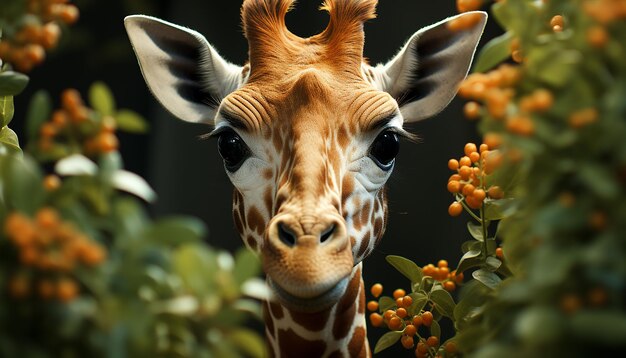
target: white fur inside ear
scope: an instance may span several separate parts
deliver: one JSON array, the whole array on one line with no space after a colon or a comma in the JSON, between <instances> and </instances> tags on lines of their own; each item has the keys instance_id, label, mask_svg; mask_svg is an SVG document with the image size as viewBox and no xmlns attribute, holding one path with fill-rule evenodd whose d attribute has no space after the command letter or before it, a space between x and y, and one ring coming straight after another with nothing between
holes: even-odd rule
<instances>
[{"instance_id":1,"label":"white fur inside ear","mask_svg":"<svg viewBox=\"0 0 626 358\"><path fill-rule=\"evenodd\" d=\"M244 78L242 68L232 64L222 58L200 33L153 17L138 15L125 17L124 23L145 80L150 90L161 104L176 117L186 121L212 123L216 109L223 98L243 84Z\"/></svg>"}]
</instances>

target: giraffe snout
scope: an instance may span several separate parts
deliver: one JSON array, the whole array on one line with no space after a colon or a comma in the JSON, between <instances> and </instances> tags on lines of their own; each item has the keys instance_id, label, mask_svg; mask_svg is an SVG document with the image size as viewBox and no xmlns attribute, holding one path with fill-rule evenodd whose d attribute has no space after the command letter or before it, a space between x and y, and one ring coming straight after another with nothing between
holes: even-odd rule
<instances>
[{"instance_id":1,"label":"giraffe snout","mask_svg":"<svg viewBox=\"0 0 626 358\"><path fill-rule=\"evenodd\" d=\"M353 266L353 258L345 223L339 215L314 216L307 217L288 214L280 214L270 222L266 234L266 243L262 251L263 262L266 273L274 286L283 296L296 297L300 299L315 299L322 298L331 293L333 298L337 293L337 288L351 273Z\"/></svg>"}]
</instances>

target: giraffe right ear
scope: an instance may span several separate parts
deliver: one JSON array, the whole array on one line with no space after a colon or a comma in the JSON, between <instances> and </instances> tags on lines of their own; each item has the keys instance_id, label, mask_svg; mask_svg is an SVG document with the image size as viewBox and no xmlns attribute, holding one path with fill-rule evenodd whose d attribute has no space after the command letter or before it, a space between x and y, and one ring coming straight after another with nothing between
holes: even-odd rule
<instances>
[{"instance_id":1,"label":"giraffe right ear","mask_svg":"<svg viewBox=\"0 0 626 358\"><path fill-rule=\"evenodd\" d=\"M184 121L212 123L216 109L223 98L243 84L247 71L224 60L213 48L202 35L195 31L152 17L140 15L134 15L124 18L125 27L138 60L144 78L150 90L162 105L175 116Z\"/></svg>"}]
</instances>

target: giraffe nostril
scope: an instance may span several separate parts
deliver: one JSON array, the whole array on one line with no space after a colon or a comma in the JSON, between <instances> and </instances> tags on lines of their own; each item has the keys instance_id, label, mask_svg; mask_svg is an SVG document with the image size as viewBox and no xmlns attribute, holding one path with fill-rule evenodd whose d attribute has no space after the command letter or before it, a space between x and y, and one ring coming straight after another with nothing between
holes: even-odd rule
<instances>
[{"instance_id":1,"label":"giraffe nostril","mask_svg":"<svg viewBox=\"0 0 626 358\"><path fill-rule=\"evenodd\" d=\"M335 230L335 226L333 223L320 237L320 242L323 243L327 241L332 235Z\"/></svg>"},{"instance_id":2,"label":"giraffe nostril","mask_svg":"<svg viewBox=\"0 0 626 358\"><path fill-rule=\"evenodd\" d=\"M285 244L290 247L294 247L296 244L296 239L295 235L290 232L286 229L282 223L281 223L279 224L278 225L278 235L281 241Z\"/></svg>"}]
</instances>

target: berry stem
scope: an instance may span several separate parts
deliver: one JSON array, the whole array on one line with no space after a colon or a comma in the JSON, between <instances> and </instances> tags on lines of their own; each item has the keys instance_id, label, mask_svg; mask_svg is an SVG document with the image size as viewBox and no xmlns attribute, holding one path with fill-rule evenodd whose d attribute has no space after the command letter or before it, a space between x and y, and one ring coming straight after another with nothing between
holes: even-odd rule
<instances>
[{"instance_id":1,"label":"berry stem","mask_svg":"<svg viewBox=\"0 0 626 358\"><path fill-rule=\"evenodd\" d=\"M488 235L487 225L488 225L486 220L485 219L485 204L483 201L483 203L480 210L480 215L483 238L483 250L484 260L486 261L487 257L489 256L488 251L487 235Z\"/></svg>"},{"instance_id":2,"label":"berry stem","mask_svg":"<svg viewBox=\"0 0 626 358\"><path fill-rule=\"evenodd\" d=\"M474 213L471 208L469 208L465 202L465 200L461 200L462 199L457 196L457 200L464 208L470 215L473 218L477 221L482 223L482 219L474 214Z\"/></svg>"}]
</instances>

